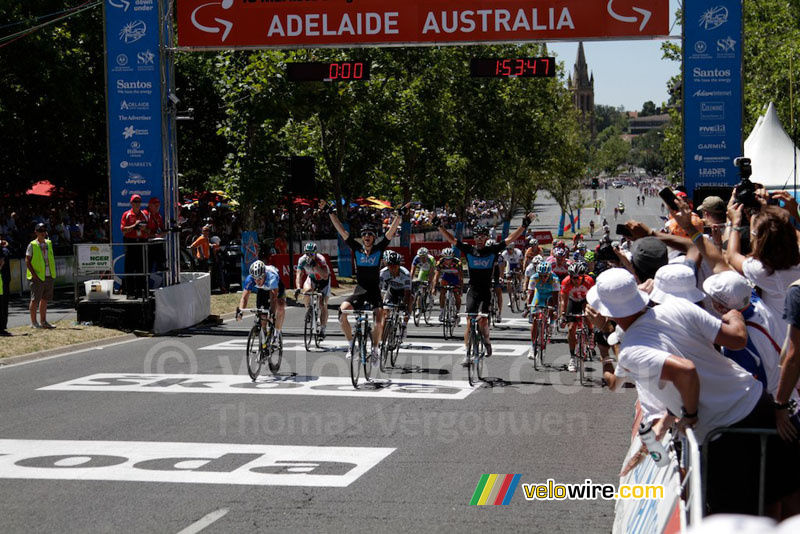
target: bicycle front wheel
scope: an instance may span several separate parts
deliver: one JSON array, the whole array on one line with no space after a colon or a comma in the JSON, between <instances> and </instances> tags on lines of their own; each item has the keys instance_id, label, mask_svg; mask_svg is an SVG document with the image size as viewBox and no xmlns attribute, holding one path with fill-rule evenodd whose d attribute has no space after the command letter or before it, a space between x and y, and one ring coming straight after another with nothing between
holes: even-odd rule
<instances>
[{"instance_id":1,"label":"bicycle front wheel","mask_svg":"<svg viewBox=\"0 0 800 534\"><path fill-rule=\"evenodd\" d=\"M417 293L415 296L413 306L413 315L414 325L418 327L420 323L420 319L424 314L424 299L420 293Z\"/></svg>"},{"instance_id":2,"label":"bicycle front wheel","mask_svg":"<svg viewBox=\"0 0 800 534\"><path fill-rule=\"evenodd\" d=\"M369 381L373 367L372 363L371 354L372 343L371 330L366 330L363 337L362 344L363 365L364 377L366 381Z\"/></svg>"},{"instance_id":3,"label":"bicycle front wheel","mask_svg":"<svg viewBox=\"0 0 800 534\"><path fill-rule=\"evenodd\" d=\"M267 355L268 367L273 374L277 374L281 366L283 350L282 343L282 336L276 332L274 325L270 324L268 327L268 332L267 341L268 339Z\"/></svg>"},{"instance_id":4,"label":"bicycle front wheel","mask_svg":"<svg viewBox=\"0 0 800 534\"><path fill-rule=\"evenodd\" d=\"M313 311L311 305L307 310L305 315L304 328L304 342L306 351L309 351L315 334L313 330L314 330Z\"/></svg>"},{"instance_id":5,"label":"bicycle front wheel","mask_svg":"<svg viewBox=\"0 0 800 534\"><path fill-rule=\"evenodd\" d=\"M248 373L253 382L256 380L260 373L262 364L261 361L261 329L258 325L254 325L251 329L247 341L246 358Z\"/></svg>"},{"instance_id":6,"label":"bicycle front wheel","mask_svg":"<svg viewBox=\"0 0 800 534\"><path fill-rule=\"evenodd\" d=\"M448 319L447 325L449 333L449 337L452 338L454 337L454 331L456 323L458 319L458 310L456 309L455 302L452 297L447 303L449 310L448 315Z\"/></svg>"},{"instance_id":7,"label":"bicycle front wheel","mask_svg":"<svg viewBox=\"0 0 800 534\"><path fill-rule=\"evenodd\" d=\"M360 376L361 368L362 350L363 342L360 333L356 333L352 340L350 348L351 352L350 367L351 381L354 388L358 389L358 381Z\"/></svg>"},{"instance_id":8,"label":"bicycle front wheel","mask_svg":"<svg viewBox=\"0 0 800 534\"><path fill-rule=\"evenodd\" d=\"M467 369L468 379L470 386L474 386L478 381L476 369L476 358L478 354L478 347L477 345L478 341L474 332L471 332L468 342L466 355L467 361Z\"/></svg>"},{"instance_id":9,"label":"bicycle front wheel","mask_svg":"<svg viewBox=\"0 0 800 534\"><path fill-rule=\"evenodd\" d=\"M387 366L387 362L393 349L393 345L395 341L394 328L393 321L387 320L384 325L383 333L380 348L380 370L385 373Z\"/></svg>"},{"instance_id":10,"label":"bicycle front wheel","mask_svg":"<svg viewBox=\"0 0 800 534\"><path fill-rule=\"evenodd\" d=\"M433 296L429 293L426 292L426 294L422 301L423 303L423 314L426 325L431 325L431 317L434 304Z\"/></svg>"},{"instance_id":11,"label":"bicycle front wheel","mask_svg":"<svg viewBox=\"0 0 800 534\"><path fill-rule=\"evenodd\" d=\"M579 373L579 380L581 385L583 385L585 380L585 359L586 355L585 336L583 331L579 330L577 334L578 340L577 352L576 355Z\"/></svg>"}]
</instances>

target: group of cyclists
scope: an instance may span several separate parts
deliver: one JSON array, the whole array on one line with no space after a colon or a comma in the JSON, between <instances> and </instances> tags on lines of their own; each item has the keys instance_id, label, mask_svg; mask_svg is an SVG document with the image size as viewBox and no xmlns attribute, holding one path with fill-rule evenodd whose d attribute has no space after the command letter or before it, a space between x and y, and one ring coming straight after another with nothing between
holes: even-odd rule
<instances>
[{"instance_id":1,"label":"group of cyclists","mask_svg":"<svg viewBox=\"0 0 800 534\"><path fill-rule=\"evenodd\" d=\"M555 241L548 257L535 238L529 238L524 253L514 243L525 234L534 214L526 214L521 225L503 239L490 240L490 228L479 224L473 228L474 245L458 239L435 219L434 223L450 247L443 249L437 261L426 247L420 248L411 262L411 270L404 268L401 254L387 249L409 206L398 208L385 234L369 224L359 230L360 242L347 230L327 203L321 202L319 207L328 214L341 239L349 246L354 255L356 287L340 306L339 323L350 345L346 358L351 359L353 334L347 317L348 310L373 309L376 327L372 331L371 360L377 364L387 305L396 307L405 312L400 332L401 343L412 311L413 296L418 291L437 293L443 314L446 288L453 288L457 310L461 307L462 293L466 288L466 315L478 316L478 324L487 358L492 354L489 324L490 307L494 291L498 304L495 322L501 322L503 285L510 296L515 287L524 287L527 294L524 316L531 317L537 309L545 310L547 326L558 320L563 327L569 324L570 371L575 372L576 317L583 313L587 293L594 283L591 273L595 254L588 250L581 236L577 236L569 248L563 240ZM252 292L257 291L257 308L270 310L274 318L276 336L280 337L285 314L285 288L275 267L258 260L251 265L245 282L236 317L240 319ZM327 303L330 293L331 269L313 242L308 242L295 268L296 299L301 291L307 308L312 294L319 299L321 334L324 339L328 315ZM532 345L537 338L537 324L529 318ZM462 255L465 261L469 279L465 289ZM464 332L465 345L469 334L468 323ZM528 358L534 358L532 347Z\"/></svg>"}]
</instances>

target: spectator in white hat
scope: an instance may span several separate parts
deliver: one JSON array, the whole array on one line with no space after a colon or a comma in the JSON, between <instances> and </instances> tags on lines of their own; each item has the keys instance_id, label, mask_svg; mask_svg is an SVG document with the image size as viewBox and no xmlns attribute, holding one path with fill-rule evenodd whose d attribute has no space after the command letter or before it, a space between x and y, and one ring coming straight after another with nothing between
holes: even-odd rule
<instances>
[{"instance_id":1,"label":"spectator in white hat","mask_svg":"<svg viewBox=\"0 0 800 534\"><path fill-rule=\"evenodd\" d=\"M679 427L693 426L701 443L711 430L720 427L776 428L772 399L763 391L763 386L746 371L714 349L713 343L742 349L746 344L746 329L740 313L732 309L722 321L682 298L665 298L663 304L647 309L648 296L637 288L633 275L623 269L611 269L601 274L587 296L588 304L603 315L613 318L625 332L617 367L608 381L612 390L619 385L617 379L631 378L674 415L680 414ZM707 444L709 455L707 476L709 504L713 512L756 513L758 504L759 440L732 434L725 434ZM796 475L800 466L800 449L776 439L769 441L766 503L776 503L800 489L800 479ZM610 364L604 364L604 376L610 376Z\"/></svg>"},{"instance_id":2,"label":"spectator in white hat","mask_svg":"<svg viewBox=\"0 0 800 534\"><path fill-rule=\"evenodd\" d=\"M696 304L705 298L705 294L696 287L696 279L694 270L690 267L684 264L675 263L666 265L658 269L654 278L653 288L650 293L650 299L654 302L661 304L671 297L681 298Z\"/></svg>"},{"instance_id":3,"label":"spectator in white hat","mask_svg":"<svg viewBox=\"0 0 800 534\"><path fill-rule=\"evenodd\" d=\"M779 323L774 316L757 295L753 294L752 288L744 277L734 271L726 271L709 277L704 283L704 290L711 298L714 307L719 313L724 314L731 310L739 310L746 322L748 337L747 346L739 351L723 347L722 353L748 371L763 385L767 392L774 396L777 390L780 373L779 366L780 348L775 339L775 333L779 328Z\"/></svg>"}]
</instances>

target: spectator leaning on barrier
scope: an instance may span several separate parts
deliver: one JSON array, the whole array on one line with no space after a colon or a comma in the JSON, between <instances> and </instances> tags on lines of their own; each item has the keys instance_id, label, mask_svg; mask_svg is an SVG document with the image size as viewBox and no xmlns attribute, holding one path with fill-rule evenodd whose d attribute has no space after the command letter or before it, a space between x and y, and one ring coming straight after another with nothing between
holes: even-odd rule
<instances>
[{"instance_id":1,"label":"spectator leaning on barrier","mask_svg":"<svg viewBox=\"0 0 800 534\"><path fill-rule=\"evenodd\" d=\"M616 370L611 372L610 363L604 365L604 373L612 389L619 387L619 379L630 377L675 415L682 414L677 427L693 426L701 443L711 430L719 427L776 429L772 399L748 372L716 351L713 343L736 349L745 348L747 338L746 328L739 311L731 310L720 321L684 298L666 297L662 304L646 310L647 296L636 288L635 280L628 272L611 270L599 276L597 285L587 296L588 303L600 313L614 318L625 333ZM705 476L708 487L708 503L712 512L756 513L758 504L760 439L755 436L724 434L703 446L708 447L709 461ZM768 439L765 500L769 504L798 503L800 448L775 439ZM785 507L782 511L790 516L794 507Z\"/></svg>"},{"instance_id":2,"label":"spectator leaning on barrier","mask_svg":"<svg viewBox=\"0 0 800 534\"><path fill-rule=\"evenodd\" d=\"M8 242L4 239L0 239L0 336L6 337L12 335L7 331L8 321L9 294L10 288L10 261L11 255L8 246Z\"/></svg>"},{"instance_id":3,"label":"spectator leaning on barrier","mask_svg":"<svg viewBox=\"0 0 800 534\"><path fill-rule=\"evenodd\" d=\"M47 310L47 302L53 299L54 281L56 276L55 259L52 242L47 237L46 224L40 223L35 226L36 239L30 242L27 248L26 253L27 278L30 284L31 298L29 309L32 327L50 329L55 327L46 321ZM40 322L36 322L36 313L38 307Z\"/></svg>"}]
</instances>

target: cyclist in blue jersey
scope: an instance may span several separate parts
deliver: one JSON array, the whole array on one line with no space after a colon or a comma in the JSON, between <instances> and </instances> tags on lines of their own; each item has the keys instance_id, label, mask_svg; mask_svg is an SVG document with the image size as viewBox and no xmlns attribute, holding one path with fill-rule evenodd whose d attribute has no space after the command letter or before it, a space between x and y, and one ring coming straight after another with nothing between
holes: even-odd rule
<instances>
[{"instance_id":1,"label":"cyclist in blue jersey","mask_svg":"<svg viewBox=\"0 0 800 534\"><path fill-rule=\"evenodd\" d=\"M243 315L242 309L246 309L250 293L257 291L256 307L263 309L269 308L275 317L275 326L278 336L282 336L282 329L285 313L285 287L280 278L277 268L271 265L266 265L262 260L256 260L249 268L249 274L244 281L242 295L236 311L236 321L241 320ZM262 315L262 327L266 328L266 318Z\"/></svg>"},{"instance_id":2,"label":"cyclist in blue jersey","mask_svg":"<svg viewBox=\"0 0 800 534\"><path fill-rule=\"evenodd\" d=\"M545 308L549 305L554 305L553 299L557 300L561 287L559 277L552 273L551 264L545 261L540 261L537 266L536 271L530 278L528 289L528 294L526 310L524 311L523 316L530 314L532 318L534 309L541 307ZM530 319L531 325L531 342L534 344L538 333L536 322ZM549 309L545 313L545 323L548 325L551 319ZM533 360L534 356L533 348L529 350L528 358Z\"/></svg>"},{"instance_id":3,"label":"cyclist in blue jersey","mask_svg":"<svg viewBox=\"0 0 800 534\"><path fill-rule=\"evenodd\" d=\"M343 302L340 307L340 312L364 307L368 303L374 311L379 311L382 306L382 301L379 281L382 255L389 245L409 207L410 203L396 210L396 214L386 234L378 237L378 229L370 225L362 226L360 233L362 243L358 242L344 227L333 209L324 201L320 201L320 208L329 214L332 223L341 237L354 253L356 268L356 280L357 284L352 295ZM379 356L377 351L383 330L383 313L373 313L376 327L372 331L373 343L371 356L374 364L378 362ZM340 325L350 343L352 340L352 330L345 314L340 313ZM353 356L348 349L347 358Z\"/></svg>"},{"instance_id":4,"label":"cyclist in blue jersey","mask_svg":"<svg viewBox=\"0 0 800 534\"><path fill-rule=\"evenodd\" d=\"M469 275L469 291L467 295L466 312L474 314L480 312L487 316L479 318L479 326L486 348L486 357L491 356L492 350L489 332L488 317L491 303L492 275L498 256L506 247L506 241L513 242L527 229L534 217L534 213L529 213L523 220L521 226L512 232L506 239L502 239L491 246L485 246L489 236L489 229L481 224L474 228L475 245L469 245L455 238L448 230L441 226L437 218L434 222L445 240L456 246L462 254L466 256ZM470 322L467 320L464 335L465 346L468 341ZM466 356L461 365L467 365Z\"/></svg>"}]
</instances>

